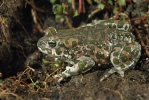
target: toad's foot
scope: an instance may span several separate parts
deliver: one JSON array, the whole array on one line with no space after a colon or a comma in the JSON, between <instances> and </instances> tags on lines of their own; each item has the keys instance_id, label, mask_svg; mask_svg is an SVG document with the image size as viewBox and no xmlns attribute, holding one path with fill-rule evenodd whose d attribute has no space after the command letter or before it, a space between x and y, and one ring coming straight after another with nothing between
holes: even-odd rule
<instances>
[{"instance_id":1,"label":"toad's foot","mask_svg":"<svg viewBox=\"0 0 149 100\"><path fill-rule=\"evenodd\" d=\"M110 76L112 74L116 72L120 74L122 78L123 76L124 78L124 72L129 69L131 68L135 68L134 67L140 57L141 53L141 48L140 44L136 43L138 42L134 42L130 44L124 46L122 45L119 47L115 47L113 52L112 52L110 57L111 63L112 63L114 67L105 74L100 80L101 81L102 81L106 78Z\"/></svg>"},{"instance_id":2,"label":"toad's foot","mask_svg":"<svg viewBox=\"0 0 149 100\"><path fill-rule=\"evenodd\" d=\"M95 64L94 60L92 58L84 56L81 56L83 57L79 57L77 60L77 63L75 64L71 67L67 66L65 71L64 71L60 74L54 75L54 78L58 78L58 82L60 82L65 78L72 76L77 75L81 73L84 73L92 68Z\"/></svg>"}]
</instances>

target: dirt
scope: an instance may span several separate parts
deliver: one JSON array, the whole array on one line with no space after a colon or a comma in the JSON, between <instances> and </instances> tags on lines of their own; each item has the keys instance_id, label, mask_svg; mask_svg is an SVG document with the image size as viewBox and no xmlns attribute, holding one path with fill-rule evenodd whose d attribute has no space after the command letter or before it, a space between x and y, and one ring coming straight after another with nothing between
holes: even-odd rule
<instances>
[{"instance_id":1,"label":"dirt","mask_svg":"<svg viewBox=\"0 0 149 100\"><path fill-rule=\"evenodd\" d=\"M86 13L81 13L78 17L65 16L60 20L55 20L55 16L52 12L52 5L46 0L1 0L0 3L0 40L0 99L3 100L149 100L149 55L148 51L149 45L149 26L147 21L148 11L148 0L138 0L136 3L135 0L127 0L127 5L123 8L122 12L127 11L129 19L131 20L132 26L132 31L141 45L142 47L141 56L135 68L136 69L125 71L125 77L123 78L118 74L114 74L105 80L100 83L100 78L109 70L111 66L107 66L107 68L100 68L96 67L85 73L65 79L63 82L59 83L55 79L50 76L54 75L58 71L64 68L53 69L53 65L49 64L49 62L42 64L43 57L50 61L54 59L47 56L45 56L40 52L38 50L36 44L39 38L43 37L43 30L51 26L55 27L57 29L66 29L74 27L78 27L89 22L93 19L106 19L112 16L116 16L108 8L109 4L105 9L98 12L91 18L87 20L87 16L96 10L97 5L94 1L93 5L89 5L86 1L85 3ZM64 66L66 64L60 63L60 66ZM33 16L32 9L36 12ZM67 2L64 0L60 0L60 2ZM78 7L78 2L76 2L76 7ZM34 22L36 17L38 22ZM144 13L142 16L142 11Z\"/></svg>"}]
</instances>

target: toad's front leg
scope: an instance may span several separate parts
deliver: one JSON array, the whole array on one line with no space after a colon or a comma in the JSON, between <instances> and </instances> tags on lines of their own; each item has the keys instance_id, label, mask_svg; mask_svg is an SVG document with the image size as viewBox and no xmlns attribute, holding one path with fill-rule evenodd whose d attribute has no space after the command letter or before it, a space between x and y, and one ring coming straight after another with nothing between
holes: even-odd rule
<instances>
[{"instance_id":1,"label":"toad's front leg","mask_svg":"<svg viewBox=\"0 0 149 100\"><path fill-rule=\"evenodd\" d=\"M91 69L95 64L94 60L92 58L84 56L82 56L78 58L76 64L75 64L71 67L67 66L65 71L64 71L60 74L54 75L54 78L58 78L58 82L60 82L65 78L80 74L85 72Z\"/></svg>"}]
</instances>

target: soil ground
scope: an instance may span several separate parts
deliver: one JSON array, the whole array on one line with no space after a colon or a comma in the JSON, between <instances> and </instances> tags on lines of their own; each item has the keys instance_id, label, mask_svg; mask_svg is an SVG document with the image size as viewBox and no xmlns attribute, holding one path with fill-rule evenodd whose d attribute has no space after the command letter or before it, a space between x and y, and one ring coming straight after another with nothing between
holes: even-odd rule
<instances>
[{"instance_id":1,"label":"soil ground","mask_svg":"<svg viewBox=\"0 0 149 100\"><path fill-rule=\"evenodd\" d=\"M96 67L85 73L80 75L70 77L61 83L57 83L57 81L51 77L58 69L53 69L52 66L47 63L43 65L41 60L44 58L50 60L53 58L46 57L40 52L38 50L36 45L39 38L43 37L43 30L51 26L55 27L57 29L66 29L74 27L78 27L82 25L92 21L94 19L106 19L114 15L108 7L93 14L92 13L96 10L97 4L93 1L93 5L89 5L86 1L84 6L86 10L85 13L81 13L76 17L65 16L60 20L55 20L55 16L52 12L52 4L47 0L1 0L0 3L0 53L0 99L3 100L149 100L149 54L148 50L149 46L149 26L147 21L148 13L148 8L149 0L138 0L136 3L135 0L127 0L127 5L123 8L122 12L127 11L129 19L130 19L133 27L132 31L136 37L137 41L141 44L142 48L140 60L138 62L135 69L126 71L125 73L125 77L123 78L117 74L112 75L104 81L100 82L100 77L112 67L107 65L106 68L100 68ZM91 13L92 17L88 19L87 18ZM68 2L65 0L60 0L60 2ZM76 5L79 5L79 2L76 2Z\"/></svg>"}]
</instances>

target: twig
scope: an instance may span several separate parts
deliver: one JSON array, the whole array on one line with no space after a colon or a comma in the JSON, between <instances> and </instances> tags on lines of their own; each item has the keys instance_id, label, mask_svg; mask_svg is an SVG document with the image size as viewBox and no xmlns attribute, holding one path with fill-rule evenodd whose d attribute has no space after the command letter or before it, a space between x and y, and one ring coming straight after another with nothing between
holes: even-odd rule
<instances>
[{"instance_id":1,"label":"twig","mask_svg":"<svg viewBox=\"0 0 149 100\"><path fill-rule=\"evenodd\" d=\"M103 10L99 8L95 10L92 12L92 13L88 15L88 18L86 22L87 22L97 13Z\"/></svg>"},{"instance_id":2,"label":"twig","mask_svg":"<svg viewBox=\"0 0 149 100\"><path fill-rule=\"evenodd\" d=\"M65 17L66 23L71 30L73 27L69 21L68 17L66 15Z\"/></svg>"},{"instance_id":3,"label":"twig","mask_svg":"<svg viewBox=\"0 0 149 100\"><path fill-rule=\"evenodd\" d=\"M134 29L140 42L141 44L141 45L145 51L147 55L148 56L149 56L149 52L146 46L142 40L140 34L139 36L139 32L134 26Z\"/></svg>"},{"instance_id":4,"label":"twig","mask_svg":"<svg viewBox=\"0 0 149 100\"><path fill-rule=\"evenodd\" d=\"M46 82L49 77L50 77L59 70L62 68L59 68L57 69L47 76L45 80L43 81Z\"/></svg>"},{"instance_id":5,"label":"twig","mask_svg":"<svg viewBox=\"0 0 149 100\"><path fill-rule=\"evenodd\" d=\"M50 13L50 11L49 10L45 10L37 7L34 2L33 0L30 1L26 0L25 0L34 10L44 13Z\"/></svg>"},{"instance_id":6,"label":"twig","mask_svg":"<svg viewBox=\"0 0 149 100\"><path fill-rule=\"evenodd\" d=\"M72 0L72 4L71 2L73 11L74 13L76 9L75 4L75 0Z\"/></svg>"},{"instance_id":7,"label":"twig","mask_svg":"<svg viewBox=\"0 0 149 100\"><path fill-rule=\"evenodd\" d=\"M36 12L34 9L31 9L31 13L33 18L33 20L38 30L42 33L44 33L44 31L42 27L40 25L37 20L37 19L36 15L37 17Z\"/></svg>"},{"instance_id":8,"label":"twig","mask_svg":"<svg viewBox=\"0 0 149 100\"><path fill-rule=\"evenodd\" d=\"M25 28L17 18L16 19L16 20L21 26L25 32L28 37L29 37L29 35L26 29Z\"/></svg>"}]
</instances>

